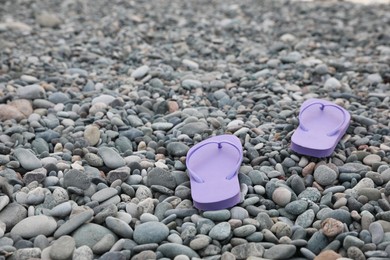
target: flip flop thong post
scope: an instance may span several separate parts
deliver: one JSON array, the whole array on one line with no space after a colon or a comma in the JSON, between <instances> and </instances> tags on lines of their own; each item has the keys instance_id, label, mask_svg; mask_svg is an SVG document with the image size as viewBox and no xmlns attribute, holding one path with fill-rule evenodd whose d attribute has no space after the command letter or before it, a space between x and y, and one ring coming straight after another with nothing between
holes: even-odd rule
<instances>
[{"instance_id":1,"label":"flip flop thong post","mask_svg":"<svg viewBox=\"0 0 390 260\"><path fill-rule=\"evenodd\" d=\"M203 210L216 210L228 208L237 204L240 200L240 187L238 179L238 170L241 164L243 155L241 142L235 135L221 135L209 138L197 144L190 149L187 154L186 163L190 178L191 184L191 192L195 208Z\"/></svg>"},{"instance_id":2,"label":"flip flop thong post","mask_svg":"<svg viewBox=\"0 0 390 260\"><path fill-rule=\"evenodd\" d=\"M328 101L319 99L309 99L302 104L299 115L299 126L291 137L291 149L297 153L314 157L326 157L331 155L337 144L345 133L349 125L350 117L349 112L340 106Z\"/></svg>"}]
</instances>

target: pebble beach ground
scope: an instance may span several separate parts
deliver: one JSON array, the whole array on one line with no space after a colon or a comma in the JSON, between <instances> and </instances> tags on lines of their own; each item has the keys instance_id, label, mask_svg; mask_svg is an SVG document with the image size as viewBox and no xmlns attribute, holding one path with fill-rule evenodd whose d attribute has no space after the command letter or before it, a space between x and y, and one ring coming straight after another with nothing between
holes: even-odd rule
<instances>
[{"instance_id":1,"label":"pebble beach ground","mask_svg":"<svg viewBox=\"0 0 390 260\"><path fill-rule=\"evenodd\" d=\"M0 1L0 259L223 259L340 259L377 260L390 258L390 5L362 5L339 1L222 1L43 0ZM193 207L185 160L189 148L208 137L227 133L235 134L242 141L244 157L239 173L242 201L236 206L226 210L202 212ZM331 100L348 110L352 117L346 134L330 157L319 159L299 155L290 150L290 138L298 124L297 116L302 102L313 97Z\"/></svg>"}]
</instances>

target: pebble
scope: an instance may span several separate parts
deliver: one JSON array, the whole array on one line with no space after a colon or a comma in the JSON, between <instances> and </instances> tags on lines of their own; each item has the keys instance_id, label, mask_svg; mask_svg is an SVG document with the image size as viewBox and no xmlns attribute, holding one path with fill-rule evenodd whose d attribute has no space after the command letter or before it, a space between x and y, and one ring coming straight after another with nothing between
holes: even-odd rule
<instances>
[{"instance_id":1,"label":"pebble","mask_svg":"<svg viewBox=\"0 0 390 260\"><path fill-rule=\"evenodd\" d=\"M339 80L335 78L331 77L328 79L327 79L324 85L324 88L327 90L332 91L337 90L341 88L341 84Z\"/></svg>"},{"instance_id":2,"label":"pebble","mask_svg":"<svg viewBox=\"0 0 390 260\"><path fill-rule=\"evenodd\" d=\"M264 253L265 249L264 248L261 244L251 242L253 243L247 243L239 245L236 246L231 249L231 253L238 259L246 259L251 256L252 257L262 257Z\"/></svg>"},{"instance_id":3,"label":"pebble","mask_svg":"<svg viewBox=\"0 0 390 260\"><path fill-rule=\"evenodd\" d=\"M63 260L70 259L73 255L73 253L75 249L75 243L74 239L70 236L63 236L56 240L55 240L53 244L51 245L50 254L51 259L56 260L60 260L65 259Z\"/></svg>"},{"instance_id":4,"label":"pebble","mask_svg":"<svg viewBox=\"0 0 390 260\"><path fill-rule=\"evenodd\" d=\"M93 215L93 211L91 210L86 210L84 211L79 213L72 216L68 221L63 224L55 231L54 236L56 238L69 234L88 221L92 219Z\"/></svg>"},{"instance_id":5,"label":"pebble","mask_svg":"<svg viewBox=\"0 0 390 260\"><path fill-rule=\"evenodd\" d=\"M347 250L349 249L347 248L354 246L360 248L364 245L364 241L363 241L356 237L351 235L347 235L344 239L343 243L343 247Z\"/></svg>"},{"instance_id":6,"label":"pebble","mask_svg":"<svg viewBox=\"0 0 390 260\"><path fill-rule=\"evenodd\" d=\"M161 252L164 256L172 259L173 258L180 255L185 255L191 258L195 257L199 257L199 256L195 251L188 247L183 245L171 243L161 244L157 249L157 251Z\"/></svg>"},{"instance_id":7,"label":"pebble","mask_svg":"<svg viewBox=\"0 0 390 260\"><path fill-rule=\"evenodd\" d=\"M40 160L29 150L22 148L18 148L14 150L14 155L18 160L23 168L27 170L34 170L43 166Z\"/></svg>"},{"instance_id":8,"label":"pebble","mask_svg":"<svg viewBox=\"0 0 390 260\"><path fill-rule=\"evenodd\" d=\"M295 215L299 215L306 211L307 208L309 203L305 200L297 200L289 203L285 206L285 210L289 213Z\"/></svg>"},{"instance_id":9,"label":"pebble","mask_svg":"<svg viewBox=\"0 0 390 260\"><path fill-rule=\"evenodd\" d=\"M106 234L94 245L92 249L93 253L100 255L103 254L108 251L112 248L116 241L116 240L114 236L110 234Z\"/></svg>"},{"instance_id":10,"label":"pebble","mask_svg":"<svg viewBox=\"0 0 390 260\"><path fill-rule=\"evenodd\" d=\"M381 243L384 237L384 232L383 228L381 224L377 222L374 222L369 225L369 231L372 237L372 241L373 243L379 245L377 244Z\"/></svg>"},{"instance_id":11,"label":"pebble","mask_svg":"<svg viewBox=\"0 0 390 260\"><path fill-rule=\"evenodd\" d=\"M167 147L168 154L169 154L174 157L176 157L185 156L187 153L189 149L189 148L186 144L179 142L172 142L168 144Z\"/></svg>"},{"instance_id":12,"label":"pebble","mask_svg":"<svg viewBox=\"0 0 390 260\"><path fill-rule=\"evenodd\" d=\"M86 223L75 230L75 231L72 235L75 241L76 245L77 248L85 245L91 248L98 242L106 235L109 234L115 237L115 240L117 240L117 236L111 231L105 227L94 223Z\"/></svg>"},{"instance_id":13,"label":"pebble","mask_svg":"<svg viewBox=\"0 0 390 260\"><path fill-rule=\"evenodd\" d=\"M142 223L135 227L133 235L134 241L139 244L158 243L162 242L164 240L168 237L169 233L169 231L168 227L163 224L159 222L149 222L147 223Z\"/></svg>"},{"instance_id":14,"label":"pebble","mask_svg":"<svg viewBox=\"0 0 390 260\"><path fill-rule=\"evenodd\" d=\"M231 231L231 227L229 223L227 222L221 222L214 226L210 231L209 235L212 239L219 240L223 240L227 239L230 235Z\"/></svg>"},{"instance_id":15,"label":"pebble","mask_svg":"<svg viewBox=\"0 0 390 260\"><path fill-rule=\"evenodd\" d=\"M91 180L85 173L75 169L70 169L64 173L63 184L66 187L75 187L85 190L89 188L91 184Z\"/></svg>"},{"instance_id":16,"label":"pebble","mask_svg":"<svg viewBox=\"0 0 390 260\"><path fill-rule=\"evenodd\" d=\"M57 224L54 218L43 215L39 215L35 216L27 217L19 222L12 228L11 233L13 235L18 235L24 238L32 238L37 236L41 234L47 236L51 235L56 229L57 228Z\"/></svg>"},{"instance_id":17,"label":"pebble","mask_svg":"<svg viewBox=\"0 0 390 260\"><path fill-rule=\"evenodd\" d=\"M295 222L295 224L300 226L304 228L306 228L310 227L314 220L315 216L315 212L311 209L308 210L298 216Z\"/></svg>"},{"instance_id":18,"label":"pebble","mask_svg":"<svg viewBox=\"0 0 390 260\"><path fill-rule=\"evenodd\" d=\"M342 257L341 255L332 250L324 250L313 259L318 260L334 260L341 259Z\"/></svg>"},{"instance_id":19,"label":"pebble","mask_svg":"<svg viewBox=\"0 0 390 260\"><path fill-rule=\"evenodd\" d=\"M23 206L18 203L14 202L9 204L1 211L0 212L0 221L6 224L6 228L7 230L11 230L12 228L23 220L27 217L27 211L24 206Z\"/></svg>"},{"instance_id":20,"label":"pebble","mask_svg":"<svg viewBox=\"0 0 390 260\"><path fill-rule=\"evenodd\" d=\"M295 254L296 250L296 246L292 245L287 245L282 244L278 245L275 245L270 248L265 250L263 257L269 259L290 259Z\"/></svg>"},{"instance_id":21,"label":"pebble","mask_svg":"<svg viewBox=\"0 0 390 260\"><path fill-rule=\"evenodd\" d=\"M372 166L373 164L378 163L381 161L381 157L378 155L374 154L370 154L365 157L364 156L363 162L364 164Z\"/></svg>"},{"instance_id":22,"label":"pebble","mask_svg":"<svg viewBox=\"0 0 390 260\"><path fill-rule=\"evenodd\" d=\"M89 125L85 127L84 133L84 137L87 142L92 146L93 146L97 145L100 139L101 135L100 131L98 126L94 125Z\"/></svg>"},{"instance_id":23,"label":"pebble","mask_svg":"<svg viewBox=\"0 0 390 260\"><path fill-rule=\"evenodd\" d=\"M186 80L183 80L181 84L184 89L192 89L199 88L203 85L202 84L199 80L188 79L184 79Z\"/></svg>"},{"instance_id":24,"label":"pebble","mask_svg":"<svg viewBox=\"0 0 390 260\"><path fill-rule=\"evenodd\" d=\"M221 210L211 211L205 211L203 214L204 217L211 220L215 221L220 222L228 220L231 216L231 214L229 210L225 209Z\"/></svg>"},{"instance_id":25,"label":"pebble","mask_svg":"<svg viewBox=\"0 0 390 260\"><path fill-rule=\"evenodd\" d=\"M325 165L321 165L315 169L314 174L314 178L316 182L323 186L327 186L333 184L333 183L337 178L338 177L336 172L327 166Z\"/></svg>"},{"instance_id":26,"label":"pebble","mask_svg":"<svg viewBox=\"0 0 390 260\"><path fill-rule=\"evenodd\" d=\"M320 231L316 231L308 241L307 248L307 249L311 251L312 253L317 254L328 245L328 240L326 236L321 232Z\"/></svg>"},{"instance_id":27,"label":"pebble","mask_svg":"<svg viewBox=\"0 0 390 260\"><path fill-rule=\"evenodd\" d=\"M326 236L331 238L334 237L343 232L344 226L343 222L340 221L332 218L328 218L322 221L321 225L323 232Z\"/></svg>"},{"instance_id":28,"label":"pebble","mask_svg":"<svg viewBox=\"0 0 390 260\"><path fill-rule=\"evenodd\" d=\"M287 188L283 187L279 187L275 189L272 195L272 200L277 204L280 206L284 207L285 206L291 201L291 193Z\"/></svg>"},{"instance_id":29,"label":"pebble","mask_svg":"<svg viewBox=\"0 0 390 260\"><path fill-rule=\"evenodd\" d=\"M145 65L142 66L136 69L131 73L131 77L136 78L134 79L139 79L143 78L147 73L148 75L149 70L150 70L149 66Z\"/></svg>"},{"instance_id":30,"label":"pebble","mask_svg":"<svg viewBox=\"0 0 390 260\"><path fill-rule=\"evenodd\" d=\"M99 147L98 149L98 153L102 158L104 162L105 165L110 168L114 169L125 166L125 162L123 158L113 149L109 147Z\"/></svg>"},{"instance_id":31,"label":"pebble","mask_svg":"<svg viewBox=\"0 0 390 260\"><path fill-rule=\"evenodd\" d=\"M161 168L153 168L149 173L148 171L147 180L147 185L149 186L156 185L160 185L169 189L175 189L176 187L176 181L174 177L171 172L168 171Z\"/></svg>"},{"instance_id":32,"label":"pebble","mask_svg":"<svg viewBox=\"0 0 390 260\"><path fill-rule=\"evenodd\" d=\"M83 246L81 246L75 249L73 253L73 258L71 259L79 259L92 260L93 258L93 253L90 247L89 247L85 245Z\"/></svg>"},{"instance_id":33,"label":"pebble","mask_svg":"<svg viewBox=\"0 0 390 260\"><path fill-rule=\"evenodd\" d=\"M110 216L105 219L106 226L108 227L108 228L119 236L125 238L132 238L133 234L133 231L131 227L124 221L118 218L115 218Z\"/></svg>"}]
</instances>

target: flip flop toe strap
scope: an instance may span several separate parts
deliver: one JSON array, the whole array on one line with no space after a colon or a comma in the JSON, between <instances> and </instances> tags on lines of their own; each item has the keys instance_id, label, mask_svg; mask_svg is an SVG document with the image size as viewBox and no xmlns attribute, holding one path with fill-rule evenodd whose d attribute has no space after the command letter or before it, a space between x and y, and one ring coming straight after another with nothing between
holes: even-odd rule
<instances>
[{"instance_id":1,"label":"flip flop toe strap","mask_svg":"<svg viewBox=\"0 0 390 260\"><path fill-rule=\"evenodd\" d=\"M242 150L239 148L233 143L229 141L218 141L220 142L214 141L209 141L202 144L198 146L198 147L191 151L191 152L188 156L187 160L190 161L191 156L198 150L203 147L207 145L213 144L217 144L218 149L223 149L223 145L221 144L226 144L230 145L236 149L239 155L238 159L234 168L236 170L226 177L227 181L231 179L237 174L237 170L242 160ZM203 183L204 181L201 177L196 174L191 168L190 165L187 165L187 169L189 170L190 175L195 181L199 183Z\"/></svg>"},{"instance_id":2,"label":"flip flop toe strap","mask_svg":"<svg viewBox=\"0 0 390 260\"><path fill-rule=\"evenodd\" d=\"M340 106L332 104L326 104L319 102L313 102L301 110L299 114L299 123L300 121L299 127L304 131L309 131L309 130L304 124L302 119L302 115L308 108L313 106L314 105L320 105L320 110L324 111L325 107L333 107L337 109L342 112L343 118L342 122L336 127L336 129L331 131L327 133L327 136L332 136L337 134L341 129L345 122L347 117L344 110Z\"/></svg>"}]
</instances>

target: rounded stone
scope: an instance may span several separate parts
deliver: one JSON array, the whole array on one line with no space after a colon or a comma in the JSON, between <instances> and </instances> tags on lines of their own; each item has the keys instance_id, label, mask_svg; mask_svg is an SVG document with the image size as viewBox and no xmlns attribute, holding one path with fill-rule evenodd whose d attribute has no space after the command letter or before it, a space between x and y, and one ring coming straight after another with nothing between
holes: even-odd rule
<instances>
[{"instance_id":1,"label":"rounded stone","mask_svg":"<svg viewBox=\"0 0 390 260\"><path fill-rule=\"evenodd\" d=\"M160 243L168 237L169 233L169 231L168 227L163 224L159 222L146 222L148 223L143 223L136 226L133 234L133 238L136 243L141 244L156 243Z\"/></svg>"},{"instance_id":2,"label":"rounded stone","mask_svg":"<svg viewBox=\"0 0 390 260\"><path fill-rule=\"evenodd\" d=\"M377 222L374 222L369 225L369 231L372 237L372 242L377 245L382 242L382 241L384 237L384 232L383 228L381 224Z\"/></svg>"},{"instance_id":3,"label":"rounded stone","mask_svg":"<svg viewBox=\"0 0 390 260\"><path fill-rule=\"evenodd\" d=\"M289 259L295 254L296 250L296 246L292 245L282 244L278 245L275 245L265 251L263 257L269 259Z\"/></svg>"},{"instance_id":4,"label":"rounded stone","mask_svg":"<svg viewBox=\"0 0 390 260\"><path fill-rule=\"evenodd\" d=\"M101 134L100 131L99 127L95 125L89 125L85 127L84 134L84 138L88 143L89 145L94 146L99 142Z\"/></svg>"},{"instance_id":5,"label":"rounded stone","mask_svg":"<svg viewBox=\"0 0 390 260\"><path fill-rule=\"evenodd\" d=\"M364 164L372 166L373 164L378 163L381 161L381 157L378 155L374 154L370 154L365 157L364 156L363 162Z\"/></svg>"},{"instance_id":6,"label":"rounded stone","mask_svg":"<svg viewBox=\"0 0 390 260\"><path fill-rule=\"evenodd\" d=\"M75 243L74 239L70 236L63 236L58 239L51 245L50 254L51 259L56 260L66 260L71 258L73 254L73 252L75 248Z\"/></svg>"},{"instance_id":7,"label":"rounded stone","mask_svg":"<svg viewBox=\"0 0 390 260\"><path fill-rule=\"evenodd\" d=\"M229 223L227 222L221 222L214 226L210 231L209 236L213 239L219 240L223 240L229 237L231 232L231 227Z\"/></svg>"},{"instance_id":8,"label":"rounded stone","mask_svg":"<svg viewBox=\"0 0 390 260\"><path fill-rule=\"evenodd\" d=\"M18 235L24 238L32 238L36 236L41 235L49 236L54 232L57 227L57 223L54 218L43 215L35 215L37 216L32 216L24 219L19 222L12 228L11 233L11 234L16 235Z\"/></svg>"},{"instance_id":9,"label":"rounded stone","mask_svg":"<svg viewBox=\"0 0 390 260\"><path fill-rule=\"evenodd\" d=\"M343 222L340 221L332 218L326 218L321 224L322 229L324 234L328 237L334 237L343 232L344 226Z\"/></svg>"},{"instance_id":10,"label":"rounded stone","mask_svg":"<svg viewBox=\"0 0 390 260\"><path fill-rule=\"evenodd\" d=\"M284 207L285 206L291 201L292 194L291 193L287 188L283 187L279 187L275 189L272 195L272 200L277 204L280 206Z\"/></svg>"},{"instance_id":11,"label":"rounded stone","mask_svg":"<svg viewBox=\"0 0 390 260\"><path fill-rule=\"evenodd\" d=\"M105 236L105 235L110 234L115 237L115 240L117 240L117 236L111 231L105 227L94 223L88 223L79 227L72 235L75 241L76 245L76 247L79 247L85 245L91 248Z\"/></svg>"},{"instance_id":12,"label":"rounded stone","mask_svg":"<svg viewBox=\"0 0 390 260\"><path fill-rule=\"evenodd\" d=\"M314 178L317 183L323 186L327 186L332 184L337 178L337 174L334 170L329 167L325 165L321 165L315 169L314 174Z\"/></svg>"}]
</instances>

